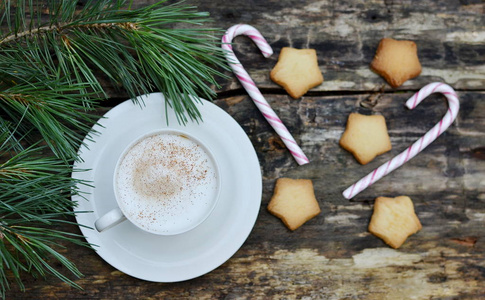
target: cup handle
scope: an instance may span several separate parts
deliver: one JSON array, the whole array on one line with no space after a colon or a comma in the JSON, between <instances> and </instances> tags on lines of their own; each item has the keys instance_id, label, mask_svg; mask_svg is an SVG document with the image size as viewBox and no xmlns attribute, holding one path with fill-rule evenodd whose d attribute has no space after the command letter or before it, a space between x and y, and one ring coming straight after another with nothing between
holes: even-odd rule
<instances>
[{"instance_id":1,"label":"cup handle","mask_svg":"<svg viewBox=\"0 0 485 300\"><path fill-rule=\"evenodd\" d=\"M110 228L126 220L126 218L119 208L115 208L110 211L99 218L95 221L95 227L98 232L101 232Z\"/></svg>"}]
</instances>

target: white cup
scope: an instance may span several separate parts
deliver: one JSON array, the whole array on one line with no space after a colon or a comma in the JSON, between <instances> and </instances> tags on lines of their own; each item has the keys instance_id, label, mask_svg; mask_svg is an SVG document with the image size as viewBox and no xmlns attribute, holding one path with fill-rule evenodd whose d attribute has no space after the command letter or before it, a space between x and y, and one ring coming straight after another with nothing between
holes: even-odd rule
<instances>
[{"instance_id":1,"label":"white cup","mask_svg":"<svg viewBox=\"0 0 485 300\"><path fill-rule=\"evenodd\" d=\"M147 232L160 235L174 235L189 231L202 223L211 213L215 207L219 197L221 182L219 168L213 154L208 147L199 140L184 131L172 129L161 129L142 136L135 140L123 151L116 164L113 179L113 185L116 201L118 206L102 216L95 221L95 227L100 233L122 222L127 219L139 228Z\"/></svg>"}]
</instances>

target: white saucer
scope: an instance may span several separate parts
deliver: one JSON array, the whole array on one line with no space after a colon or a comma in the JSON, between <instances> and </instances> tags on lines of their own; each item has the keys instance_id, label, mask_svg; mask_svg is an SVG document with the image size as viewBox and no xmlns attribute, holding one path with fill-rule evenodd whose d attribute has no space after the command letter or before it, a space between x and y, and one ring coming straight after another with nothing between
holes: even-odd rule
<instances>
[{"instance_id":1,"label":"white saucer","mask_svg":"<svg viewBox=\"0 0 485 300\"><path fill-rule=\"evenodd\" d=\"M141 108L130 100L124 102L110 110L92 129L100 133L93 137L93 141L85 140L86 147L82 146L79 153L83 162L76 164L75 169L88 169L89 171L73 172L73 177L92 182L93 187L79 185L80 190L85 193L86 200L78 196L72 198L79 203L76 211L91 211L87 213L77 213L76 218L82 232L89 243L96 245L94 248L103 259L117 269L136 278L157 282L175 282L195 278L213 270L229 259L243 244L253 227L260 209L262 190L262 180L259 162L253 146L246 134L235 120L222 109L208 101L202 99L202 104L197 104L204 121L199 124L191 122L185 126L179 125L172 110L169 110L169 126L165 118L164 96L159 93L142 96L145 107ZM120 153L132 140L145 133L162 127L179 128L190 133L204 142L214 153L220 167L222 182L221 197L211 216L195 229L179 235L171 236L160 236L147 233L126 221L102 233L93 230L95 220L116 206L112 184L112 180L115 164Z\"/></svg>"}]
</instances>

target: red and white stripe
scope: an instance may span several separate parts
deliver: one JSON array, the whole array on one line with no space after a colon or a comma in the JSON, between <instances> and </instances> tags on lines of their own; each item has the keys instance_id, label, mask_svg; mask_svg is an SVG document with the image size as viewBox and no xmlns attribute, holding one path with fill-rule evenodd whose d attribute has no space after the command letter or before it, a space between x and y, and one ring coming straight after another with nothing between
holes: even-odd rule
<instances>
[{"instance_id":1,"label":"red and white stripe","mask_svg":"<svg viewBox=\"0 0 485 300\"><path fill-rule=\"evenodd\" d=\"M379 167L348 188L343 192L343 196L348 199L350 199L389 173L401 166L416 155L430 144L450 126L456 118L459 110L459 100L454 90L450 86L443 83L434 82L425 86L406 102L406 106L410 109L414 109L421 101L431 94L436 93L441 93L448 99L448 110L440 122L438 123L422 137L404 151Z\"/></svg>"},{"instance_id":2,"label":"red and white stripe","mask_svg":"<svg viewBox=\"0 0 485 300\"><path fill-rule=\"evenodd\" d=\"M286 127L270 106L253 81L233 52L231 43L234 38L239 35L245 35L252 39L265 57L271 56L273 52L270 46L262 35L254 27L244 24L241 24L230 27L222 38L222 47L225 51L226 58L235 75L246 90L260 111L282 140L299 165L310 163L308 159L296 142Z\"/></svg>"}]
</instances>

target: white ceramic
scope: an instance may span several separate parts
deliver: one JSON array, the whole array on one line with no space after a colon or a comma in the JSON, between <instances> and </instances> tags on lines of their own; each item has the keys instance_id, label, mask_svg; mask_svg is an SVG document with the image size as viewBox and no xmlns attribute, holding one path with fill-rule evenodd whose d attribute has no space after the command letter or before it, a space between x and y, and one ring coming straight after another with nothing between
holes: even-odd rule
<instances>
[{"instance_id":1,"label":"white ceramic","mask_svg":"<svg viewBox=\"0 0 485 300\"><path fill-rule=\"evenodd\" d=\"M92 186L88 184L79 186L85 197L77 196L72 199L78 202L76 218L82 232L87 240L104 260L119 270L131 276L145 280L159 282L176 282L195 278L213 270L229 259L243 244L252 230L260 209L262 192L262 177L257 155L247 135L237 122L223 110L209 101L201 100L197 105L203 117L203 122L198 123L190 122L185 126L179 125L173 112L169 109L167 126L163 94L155 93L138 98L144 103L141 107L128 100L110 110L92 129L98 132L91 140L87 139L79 151L82 162L76 164L75 168L83 171L73 172L73 177L91 182ZM165 127L181 129L202 140L212 151L218 162L222 182L219 201L213 212L201 225L190 231L178 235L164 236L151 234L143 231L129 222L124 222L101 234L93 228L95 220L116 206L112 185L113 172L118 158L125 147L133 140L144 133Z\"/></svg>"},{"instance_id":2,"label":"white ceramic","mask_svg":"<svg viewBox=\"0 0 485 300\"><path fill-rule=\"evenodd\" d=\"M111 228L126 220L128 220L141 229L154 234L167 235L180 234L193 229L205 221L214 209L217 204L219 197L221 182L217 160L210 149L201 140L182 130L169 128L164 128L146 133L132 141L122 152L116 163L114 173L112 184L117 206L96 220L94 225L98 232L102 232ZM180 199L175 202L180 202L185 211L190 212L191 217L179 213L181 209L177 208L168 210L167 215L177 216L175 218L171 217L170 219L173 223L169 228L163 223L164 219L160 214L157 230L147 226L146 227L131 218L130 215L138 215L138 210L130 210L126 211L127 207L122 205L120 202L119 188L117 186L117 175L120 171L120 164L127 153L137 144L148 137L155 136L161 134L172 134L182 136L198 145L202 152L206 154L206 158L210 161L210 165L215 166L211 174L215 174L215 180L211 182L215 185L215 189L211 187L209 191L203 188L199 194L205 199L201 203L205 202L209 205L191 205L183 202L190 199ZM188 197L190 194L185 193Z\"/></svg>"}]
</instances>

